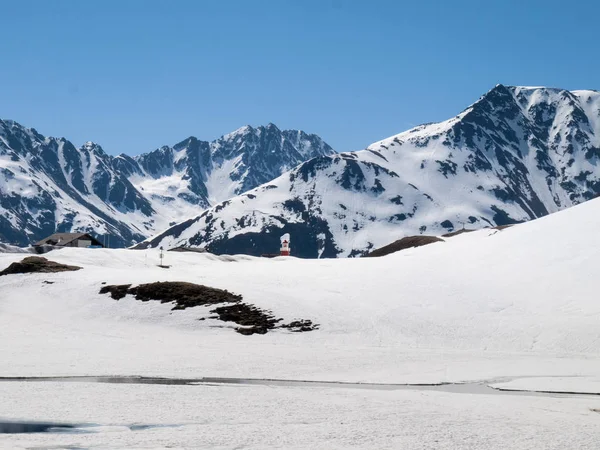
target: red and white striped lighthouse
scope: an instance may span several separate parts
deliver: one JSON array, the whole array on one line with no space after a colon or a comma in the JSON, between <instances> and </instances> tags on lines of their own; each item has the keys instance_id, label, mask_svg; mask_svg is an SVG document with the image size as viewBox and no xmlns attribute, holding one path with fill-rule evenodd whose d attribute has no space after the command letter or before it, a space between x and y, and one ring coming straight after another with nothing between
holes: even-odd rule
<instances>
[{"instance_id":1,"label":"red and white striped lighthouse","mask_svg":"<svg viewBox=\"0 0 600 450\"><path fill-rule=\"evenodd\" d=\"M281 236L280 241L281 239L281 243L280 254L282 256L290 256L291 249L290 246L290 235L286 233L285 235Z\"/></svg>"}]
</instances>

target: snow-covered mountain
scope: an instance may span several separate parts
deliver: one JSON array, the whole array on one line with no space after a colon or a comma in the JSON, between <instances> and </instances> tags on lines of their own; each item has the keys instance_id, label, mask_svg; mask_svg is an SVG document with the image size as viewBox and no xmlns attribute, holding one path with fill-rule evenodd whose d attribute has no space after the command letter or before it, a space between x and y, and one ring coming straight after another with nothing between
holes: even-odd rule
<instances>
[{"instance_id":1,"label":"snow-covered mountain","mask_svg":"<svg viewBox=\"0 0 600 450\"><path fill-rule=\"evenodd\" d=\"M498 85L457 116L441 123L423 125L373 144L363 151L316 157L262 186L214 206L195 218L183 222L140 244L138 248L181 245L202 246L218 253L272 253L278 251L280 234L291 233L292 253L302 257L356 256L405 236L416 234L439 234L463 228L477 228L527 221L590 199L600 192L600 93L596 91L571 91L547 88L513 87Z\"/></svg>"},{"instance_id":2,"label":"snow-covered mountain","mask_svg":"<svg viewBox=\"0 0 600 450\"><path fill-rule=\"evenodd\" d=\"M180 220L196 215L205 208L264 183L312 157L333 154L333 150L318 136L294 130L281 131L273 124L255 128L246 126L213 142L207 142L191 137L172 147L164 147L136 157L124 155L110 157L99 145L89 142L77 149L69 140L42 136L34 128L27 128L13 121L0 121L0 241L24 246L58 231L86 231L99 236L110 235L112 246L132 245Z\"/></svg>"}]
</instances>

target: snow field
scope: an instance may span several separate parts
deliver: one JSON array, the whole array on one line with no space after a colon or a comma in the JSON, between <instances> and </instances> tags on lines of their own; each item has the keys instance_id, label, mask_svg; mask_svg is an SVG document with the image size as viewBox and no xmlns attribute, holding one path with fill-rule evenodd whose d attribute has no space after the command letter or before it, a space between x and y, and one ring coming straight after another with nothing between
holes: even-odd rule
<instances>
[{"instance_id":1,"label":"snow field","mask_svg":"<svg viewBox=\"0 0 600 450\"><path fill-rule=\"evenodd\" d=\"M53 260L85 267L73 273L16 275L0 277L0 353L0 373L7 375L110 375L221 376L403 383L477 380L508 376L599 375L597 360L600 341L595 262L600 245L598 200L578 207L502 231L484 230L451 238L443 242L379 258L335 260L302 260L291 258L216 257L204 254L167 253L165 264L173 265L169 270L158 268L158 251L66 249L45 255ZM98 293L103 284L135 284L167 280L197 282L244 295L244 301L272 311L275 316L288 320L309 319L321 325L319 330L307 333L292 333L279 329L262 336L240 336L229 323L197 319L209 316L209 308L201 307L171 312L171 305L139 302L130 297L117 301ZM22 255L0 254L0 267L21 259Z\"/></svg>"},{"instance_id":2,"label":"snow field","mask_svg":"<svg viewBox=\"0 0 600 450\"><path fill-rule=\"evenodd\" d=\"M0 276L0 376L119 375L164 376L189 378L228 377L393 383L431 383L482 380L499 388L581 392L598 392L600 373L596 260L600 249L600 200L596 200L504 231L486 230L459 235L441 242L379 258L320 260L166 253L171 269L158 269L158 251L65 249L44 255L52 260L82 266L84 270L65 273ZM344 387L217 385L178 386L65 382L0 382L0 420L53 421L86 425L75 433L0 435L0 448L214 448L442 449L596 450L600 434L599 397L554 397L399 390L350 389ZM97 292L105 284L133 284L167 280L188 281L225 289L244 295L244 301L273 311L276 317L312 319L321 329L303 334L277 330L264 335L242 336L233 330L232 325L207 318L209 308L199 307L174 312L168 304L138 302L129 296L119 301ZM0 269L27 254L0 254Z\"/></svg>"},{"instance_id":3,"label":"snow field","mask_svg":"<svg viewBox=\"0 0 600 450\"><path fill-rule=\"evenodd\" d=\"M595 450L600 432L600 416L591 410L600 403L589 399L565 399L513 396L496 396L404 391L365 391L353 389L303 388L279 388L256 386L174 386L116 385L77 383L0 383L0 417L18 417L94 425L82 433L22 435L0 435L0 448L12 449L31 448L122 448L259 449L270 448L293 449L368 449L429 449L454 450L467 449L562 450L566 449ZM131 425L156 425L132 432Z\"/></svg>"}]
</instances>

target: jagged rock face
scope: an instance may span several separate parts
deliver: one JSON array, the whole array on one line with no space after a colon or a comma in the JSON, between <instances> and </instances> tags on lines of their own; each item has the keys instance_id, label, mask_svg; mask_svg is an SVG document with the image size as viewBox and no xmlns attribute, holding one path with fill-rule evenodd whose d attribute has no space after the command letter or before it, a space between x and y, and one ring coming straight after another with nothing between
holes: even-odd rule
<instances>
[{"instance_id":1,"label":"jagged rock face","mask_svg":"<svg viewBox=\"0 0 600 450\"><path fill-rule=\"evenodd\" d=\"M334 154L334 150L317 136L294 130L280 131L273 123L263 127L254 128L249 126L243 127L212 142L207 142L191 137L171 147L163 147L150 153L135 158L143 175L136 179L139 186L146 191L154 191L158 185L156 196L163 196L165 201L174 202L180 199L206 208L272 180L284 172L313 157Z\"/></svg>"},{"instance_id":2,"label":"jagged rock face","mask_svg":"<svg viewBox=\"0 0 600 450\"><path fill-rule=\"evenodd\" d=\"M89 232L101 238L109 234L111 246L129 246L166 227L175 220L193 216L218 201L254 187L279 175L284 171L314 156L333 153L332 149L318 137L295 131L282 131L273 125L257 128L245 127L212 143L201 141L192 137L172 147L165 147L137 157L122 155L112 157L96 144L89 142L78 149L66 139L46 138L33 129L26 128L12 121L0 121L0 241L18 245L27 245L55 232Z\"/></svg>"},{"instance_id":3,"label":"jagged rock face","mask_svg":"<svg viewBox=\"0 0 600 450\"><path fill-rule=\"evenodd\" d=\"M329 146L324 146L322 140L314 135L308 135L301 131L289 130L281 132L272 123L267 126L257 130L246 127L233 134L223 137L214 143L214 158L217 163L230 160L236 160L235 168L232 174L232 179L241 181L240 185L236 188L235 193L240 194L275 178L284 172L313 157L334 154L333 150Z\"/></svg>"},{"instance_id":4,"label":"jagged rock face","mask_svg":"<svg viewBox=\"0 0 600 450\"><path fill-rule=\"evenodd\" d=\"M24 246L58 231L72 231L93 232L101 238L105 234L113 235L112 244L121 246L143 238L147 233L130 224L126 217L130 213L148 217L155 213L152 206L124 176L113 169L110 158L99 146L89 143L78 150L66 139L46 138L32 129L28 129L12 121L0 121L0 241Z\"/></svg>"},{"instance_id":5,"label":"jagged rock face","mask_svg":"<svg viewBox=\"0 0 600 450\"><path fill-rule=\"evenodd\" d=\"M408 235L441 234L461 229L510 224L530 220L589 199L600 193L600 93L593 91L568 91L557 89L509 87L498 85L459 115L445 122L424 125L376 143L362 151L314 158L265 185L206 210L200 216L180 224L142 243L139 247L184 245L203 246L214 252L259 254L277 252L280 234L292 234L292 254L301 257L357 256Z\"/></svg>"}]
</instances>

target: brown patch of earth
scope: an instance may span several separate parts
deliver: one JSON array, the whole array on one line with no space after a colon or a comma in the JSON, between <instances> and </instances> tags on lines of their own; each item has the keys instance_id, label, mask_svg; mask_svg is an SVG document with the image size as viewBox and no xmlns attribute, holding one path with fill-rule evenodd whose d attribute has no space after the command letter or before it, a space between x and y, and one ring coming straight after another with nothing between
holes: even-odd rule
<instances>
[{"instance_id":1,"label":"brown patch of earth","mask_svg":"<svg viewBox=\"0 0 600 450\"><path fill-rule=\"evenodd\" d=\"M286 328L293 332L299 332L310 331L314 329L314 327L318 327L318 325L313 324L311 320L297 320L291 322L288 324L281 325L281 328Z\"/></svg>"},{"instance_id":2,"label":"brown patch of earth","mask_svg":"<svg viewBox=\"0 0 600 450\"><path fill-rule=\"evenodd\" d=\"M144 302L152 300L164 303L174 303L172 310L182 310L190 307L220 304L226 304L209 311L217 316L212 317L213 318L226 322L233 322L240 326L235 330L239 333L244 335L265 334L270 330L277 328L284 328L294 332L312 331L320 326L309 320L296 320L287 324L278 325L283 319L274 317L271 311L263 310L253 305L242 302L242 296L223 290L186 282L156 282L141 285L132 288L131 284L103 286L100 290L100 294L110 294L113 299L118 300L129 294L134 295L136 299Z\"/></svg>"},{"instance_id":3,"label":"brown patch of earth","mask_svg":"<svg viewBox=\"0 0 600 450\"><path fill-rule=\"evenodd\" d=\"M109 293L113 299L118 300L127 296L128 290L131 286L131 283L126 285L115 285L105 286L100 289L100 294L104 294Z\"/></svg>"},{"instance_id":4,"label":"brown patch of earth","mask_svg":"<svg viewBox=\"0 0 600 450\"><path fill-rule=\"evenodd\" d=\"M240 302L229 305L218 307L210 312L218 315L218 319L225 322L233 322L244 327L235 329L237 332L245 335L258 334L265 334L270 330L276 328L277 323L284 319L277 319L272 316L270 312L264 311L252 305L245 304Z\"/></svg>"},{"instance_id":5,"label":"brown patch of earth","mask_svg":"<svg viewBox=\"0 0 600 450\"><path fill-rule=\"evenodd\" d=\"M145 301L158 300L162 303L171 302L175 302L174 310L180 310L200 305L235 302L242 301L242 296L231 293L228 291L197 284L185 282L154 282L156 283L143 284L133 288L129 289L128 293L134 295L137 300Z\"/></svg>"},{"instance_id":6,"label":"brown patch of earth","mask_svg":"<svg viewBox=\"0 0 600 450\"><path fill-rule=\"evenodd\" d=\"M52 273L70 271L76 271L82 269L81 267L62 264L49 260L43 257L31 256L23 259L22 261L13 263L7 268L0 272L0 276L5 275L14 274L37 273Z\"/></svg>"},{"instance_id":7,"label":"brown patch of earth","mask_svg":"<svg viewBox=\"0 0 600 450\"><path fill-rule=\"evenodd\" d=\"M447 238L452 237L465 233L476 231L477 230L469 229L463 229L448 233L442 235L442 237Z\"/></svg>"},{"instance_id":8,"label":"brown patch of earth","mask_svg":"<svg viewBox=\"0 0 600 450\"><path fill-rule=\"evenodd\" d=\"M445 242L441 238L433 236L408 236L375 250L366 255L366 257L380 257L406 249L422 246L438 242Z\"/></svg>"}]
</instances>

